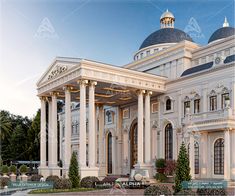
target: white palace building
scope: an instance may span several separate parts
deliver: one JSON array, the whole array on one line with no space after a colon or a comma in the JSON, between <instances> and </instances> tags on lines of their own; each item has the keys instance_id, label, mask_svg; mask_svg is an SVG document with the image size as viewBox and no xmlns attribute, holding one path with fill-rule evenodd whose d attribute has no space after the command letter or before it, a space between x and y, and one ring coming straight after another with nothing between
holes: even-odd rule
<instances>
[{"instance_id":1,"label":"white palace building","mask_svg":"<svg viewBox=\"0 0 235 196\"><path fill-rule=\"evenodd\" d=\"M193 179L216 179L235 180L235 29L229 26L226 18L222 27L215 31L210 37L207 45L201 46L194 42L188 34L174 27L175 18L171 12L167 11L160 18L161 28L148 36L135 54L133 62L121 67L85 59L57 57L42 76L37 84L38 95L41 100L41 128L40 167L39 172L45 177L49 175L67 175L72 152L76 152L79 163L81 176L127 175L131 173L132 169L144 169L149 172L150 179L155 173L155 160L159 158L172 159L176 160L181 143L184 141L189 151L191 174ZM57 104L58 99L64 102L63 110L58 112ZM63 164L62 169L57 165L60 159Z\"/></svg>"}]
</instances>

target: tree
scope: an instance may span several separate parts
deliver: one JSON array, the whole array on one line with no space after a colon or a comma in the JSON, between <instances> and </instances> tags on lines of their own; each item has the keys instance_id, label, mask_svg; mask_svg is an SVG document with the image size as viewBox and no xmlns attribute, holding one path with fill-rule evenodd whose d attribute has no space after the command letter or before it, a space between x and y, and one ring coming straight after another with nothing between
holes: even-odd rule
<instances>
[{"instance_id":1,"label":"tree","mask_svg":"<svg viewBox=\"0 0 235 196\"><path fill-rule=\"evenodd\" d=\"M10 120L10 116L9 112L5 111L0 111L0 140L2 140L7 139L10 134L12 128L12 124Z\"/></svg>"},{"instance_id":2,"label":"tree","mask_svg":"<svg viewBox=\"0 0 235 196\"><path fill-rule=\"evenodd\" d=\"M175 185L174 190L175 188L175 193L176 193L182 190L182 185L180 184L184 181L190 181L191 179L190 172L189 159L188 155L184 142L181 145L179 154L178 156L176 170Z\"/></svg>"},{"instance_id":3,"label":"tree","mask_svg":"<svg viewBox=\"0 0 235 196\"><path fill-rule=\"evenodd\" d=\"M80 180L79 169L77 158L75 152L73 152L71 157L69 169L69 175L68 173L69 178L72 183L72 187L75 188L77 188L79 185Z\"/></svg>"}]
</instances>

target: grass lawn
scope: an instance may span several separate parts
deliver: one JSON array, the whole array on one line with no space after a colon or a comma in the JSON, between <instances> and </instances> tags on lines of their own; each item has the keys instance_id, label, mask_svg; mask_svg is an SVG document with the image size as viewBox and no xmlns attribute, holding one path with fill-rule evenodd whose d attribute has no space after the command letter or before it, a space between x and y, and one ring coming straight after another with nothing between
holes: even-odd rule
<instances>
[{"instance_id":1,"label":"grass lawn","mask_svg":"<svg viewBox=\"0 0 235 196\"><path fill-rule=\"evenodd\" d=\"M42 194L53 193L68 192L77 192L92 191L96 190L98 189L90 188L73 188L71 189L43 189L33 190L28 193L31 194L40 194L44 193Z\"/></svg>"}]
</instances>

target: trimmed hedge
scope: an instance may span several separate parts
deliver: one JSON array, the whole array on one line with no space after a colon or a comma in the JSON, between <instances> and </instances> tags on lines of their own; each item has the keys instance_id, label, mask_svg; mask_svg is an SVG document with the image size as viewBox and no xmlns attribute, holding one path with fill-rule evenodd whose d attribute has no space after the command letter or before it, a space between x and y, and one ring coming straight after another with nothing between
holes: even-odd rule
<instances>
[{"instance_id":1,"label":"trimmed hedge","mask_svg":"<svg viewBox=\"0 0 235 196\"><path fill-rule=\"evenodd\" d=\"M28 169L26 165L21 165L19 169L21 174L23 173L27 173Z\"/></svg>"},{"instance_id":2,"label":"trimmed hedge","mask_svg":"<svg viewBox=\"0 0 235 196\"><path fill-rule=\"evenodd\" d=\"M197 194L200 195L227 195L227 193L225 189L197 189Z\"/></svg>"},{"instance_id":3,"label":"trimmed hedge","mask_svg":"<svg viewBox=\"0 0 235 196\"><path fill-rule=\"evenodd\" d=\"M72 184L70 180L68 179L59 179L55 181L54 186L55 189L71 189L72 188Z\"/></svg>"},{"instance_id":4,"label":"trimmed hedge","mask_svg":"<svg viewBox=\"0 0 235 196\"><path fill-rule=\"evenodd\" d=\"M1 168L1 172L4 174L8 174L9 170L8 166L7 165L3 165Z\"/></svg>"},{"instance_id":5,"label":"trimmed hedge","mask_svg":"<svg viewBox=\"0 0 235 196\"><path fill-rule=\"evenodd\" d=\"M113 176L107 176L101 181L104 182L115 182L118 178L119 177Z\"/></svg>"},{"instance_id":6,"label":"trimmed hedge","mask_svg":"<svg viewBox=\"0 0 235 196\"><path fill-rule=\"evenodd\" d=\"M31 176L31 181L40 181L40 179L44 176L37 174L35 174Z\"/></svg>"},{"instance_id":7,"label":"trimmed hedge","mask_svg":"<svg viewBox=\"0 0 235 196\"><path fill-rule=\"evenodd\" d=\"M165 182L167 180L167 176L165 174L161 173L157 173L155 176L155 179L159 181L160 182Z\"/></svg>"},{"instance_id":8,"label":"trimmed hedge","mask_svg":"<svg viewBox=\"0 0 235 196\"><path fill-rule=\"evenodd\" d=\"M188 195L192 196L196 196L197 195L194 191L190 190L182 190L175 194L176 195L185 195L190 196Z\"/></svg>"},{"instance_id":9,"label":"trimmed hedge","mask_svg":"<svg viewBox=\"0 0 235 196\"><path fill-rule=\"evenodd\" d=\"M46 180L47 181L53 182L55 186L55 182L60 179L58 176L54 175L51 175L47 177Z\"/></svg>"},{"instance_id":10,"label":"trimmed hedge","mask_svg":"<svg viewBox=\"0 0 235 196\"><path fill-rule=\"evenodd\" d=\"M170 195L168 196L172 195L170 189L166 186L157 186L153 185L155 186L150 186L145 189L144 194L145 195L163 195L167 196Z\"/></svg>"},{"instance_id":11,"label":"trimmed hedge","mask_svg":"<svg viewBox=\"0 0 235 196\"><path fill-rule=\"evenodd\" d=\"M93 176L89 176L82 178L82 179L80 183L80 186L86 188L95 188L95 182L99 182L99 179L97 177Z\"/></svg>"},{"instance_id":12,"label":"trimmed hedge","mask_svg":"<svg viewBox=\"0 0 235 196\"><path fill-rule=\"evenodd\" d=\"M7 177L0 177L0 187L3 188L9 184L7 183L11 180Z\"/></svg>"},{"instance_id":13,"label":"trimmed hedge","mask_svg":"<svg viewBox=\"0 0 235 196\"><path fill-rule=\"evenodd\" d=\"M9 168L9 171L12 173L16 174L17 168L15 165L11 165Z\"/></svg>"}]
</instances>

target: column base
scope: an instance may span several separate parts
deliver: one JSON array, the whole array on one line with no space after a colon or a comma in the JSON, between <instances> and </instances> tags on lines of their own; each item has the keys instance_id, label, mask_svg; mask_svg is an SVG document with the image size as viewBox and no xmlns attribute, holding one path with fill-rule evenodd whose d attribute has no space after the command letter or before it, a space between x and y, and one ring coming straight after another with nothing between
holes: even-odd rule
<instances>
[{"instance_id":1,"label":"column base","mask_svg":"<svg viewBox=\"0 0 235 196\"><path fill-rule=\"evenodd\" d=\"M39 166L38 171L38 173L44 177L45 180L50 174L48 166Z\"/></svg>"},{"instance_id":2,"label":"column base","mask_svg":"<svg viewBox=\"0 0 235 196\"><path fill-rule=\"evenodd\" d=\"M101 177L105 177L106 175L106 165L102 163L102 164L99 165L99 171L98 176Z\"/></svg>"},{"instance_id":3,"label":"column base","mask_svg":"<svg viewBox=\"0 0 235 196\"><path fill-rule=\"evenodd\" d=\"M60 177L61 175L61 171L60 173L61 169L61 168L57 166L51 167L49 165L49 175L56 175Z\"/></svg>"},{"instance_id":4,"label":"column base","mask_svg":"<svg viewBox=\"0 0 235 196\"><path fill-rule=\"evenodd\" d=\"M98 177L99 175L99 168L95 167L83 167L85 168L80 168L80 173L81 179L87 176L94 176Z\"/></svg>"}]
</instances>

